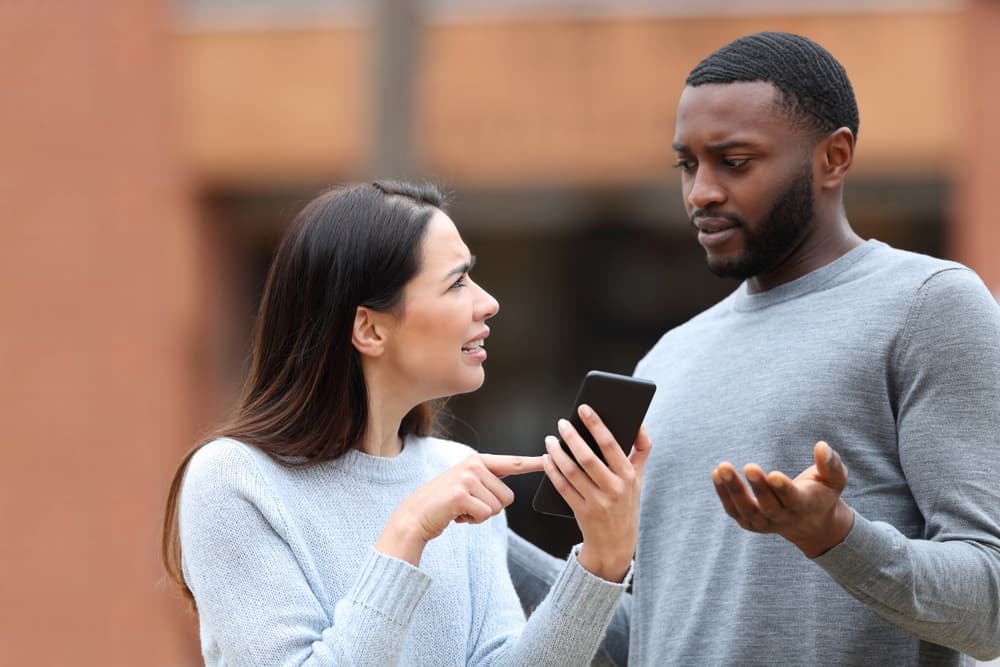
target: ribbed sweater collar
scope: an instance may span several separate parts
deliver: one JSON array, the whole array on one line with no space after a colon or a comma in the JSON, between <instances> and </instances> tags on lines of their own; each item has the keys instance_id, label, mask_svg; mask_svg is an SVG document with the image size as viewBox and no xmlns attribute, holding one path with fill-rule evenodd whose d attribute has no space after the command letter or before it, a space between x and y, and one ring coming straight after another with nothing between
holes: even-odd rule
<instances>
[{"instance_id":1,"label":"ribbed sweater collar","mask_svg":"<svg viewBox=\"0 0 1000 667\"><path fill-rule=\"evenodd\" d=\"M422 476L422 465L425 447L425 438L413 436L405 436L403 450L398 455L391 457L370 455L354 448L331 463L350 475L376 482L392 484L405 481Z\"/></svg>"},{"instance_id":2,"label":"ribbed sweater collar","mask_svg":"<svg viewBox=\"0 0 1000 667\"><path fill-rule=\"evenodd\" d=\"M731 296L733 310L743 312L763 309L817 291L835 280L877 248L887 246L878 240L869 240L846 253L832 262L797 279L777 286L767 291L751 294L747 290L747 283L743 282Z\"/></svg>"}]
</instances>

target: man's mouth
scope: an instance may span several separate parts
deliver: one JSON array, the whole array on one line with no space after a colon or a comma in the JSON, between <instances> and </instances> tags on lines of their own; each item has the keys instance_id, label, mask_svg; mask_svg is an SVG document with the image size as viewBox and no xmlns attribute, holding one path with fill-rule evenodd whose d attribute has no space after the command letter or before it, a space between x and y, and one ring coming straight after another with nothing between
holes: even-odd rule
<instances>
[{"instance_id":1,"label":"man's mouth","mask_svg":"<svg viewBox=\"0 0 1000 667\"><path fill-rule=\"evenodd\" d=\"M700 217L693 219L692 224L696 227L698 231L704 234L713 234L725 231L738 226L738 223L727 218L717 217Z\"/></svg>"}]
</instances>

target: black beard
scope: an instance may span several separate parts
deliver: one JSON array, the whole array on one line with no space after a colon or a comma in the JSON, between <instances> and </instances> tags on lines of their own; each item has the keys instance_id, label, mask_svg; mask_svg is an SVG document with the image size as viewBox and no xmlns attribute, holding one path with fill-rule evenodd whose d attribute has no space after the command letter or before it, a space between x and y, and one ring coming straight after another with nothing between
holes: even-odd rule
<instances>
[{"instance_id":1,"label":"black beard","mask_svg":"<svg viewBox=\"0 0 1000 667\"><path fill-rule=\"evenodd\" d=\"M744 280L761 274L777 266L796 248L812 227L814 214L813 179L810 165L806 165L801 175L795 178L777 199L771 209L754 234L750 234L742 219L738 220L746 236L746 248L743 256L714 262L709 258L708 268L717 276Z\"/></svg>"}]
</instances>

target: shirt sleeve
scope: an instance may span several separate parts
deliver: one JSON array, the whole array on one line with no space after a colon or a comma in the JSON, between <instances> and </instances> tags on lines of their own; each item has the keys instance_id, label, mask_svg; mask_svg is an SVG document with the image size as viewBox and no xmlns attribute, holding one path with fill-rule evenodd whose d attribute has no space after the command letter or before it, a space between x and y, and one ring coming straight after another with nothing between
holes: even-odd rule
<instances>
[{"instance_id":1,"label":"shirt sleeve","mask_svg":"<svg viewBox=\"0 0 1000 667\"><path fill-rule=\"evenodd\" d=\"M843 543L814 560L842 586L888 621L927 641L955 648L983 661L1000 656L1000 457L1000 308L973 272L958 267L939 272L926 281L916 296L899 342L892 371L898 403L897 427L900 462L913 498L925 520L925 533L918 539L909 538L892 526L856 515L854 527Z\"/></svg>"},{"instance_id":2,"label":"shirt sleeve","mask_svg":"<svg viewBox=\"0 0 1000 667\"><path fill-rule=\"evenodd\" d=\"M285 536L288 529L282 509L248 454L234 444L201 451L191 459L182 489L179 515L184 576L196 599L202 630L202 642L208 664L247 665L397 665L408 625L429 584L428 576L408 563L370 550L358 569L357 577L347 595L337 602L333 619L325 613Z\"/></svg>"},{"instance_id":3,"label":"shirt sleeve","mask_svg":"<svg viewBox=\"0 0 1000 667\"><path fill-rule=\"evenodd\" d=\"M551 589L526 622L507 567L508 533L505 515L501 513L489 522L482 533L488 543L480 553L485 556L473 568L473 581L482 582L488 588L475 591L472 598L488 602L474 605L474 636L468 661L469 665L584 665L590 662L603 638L610 619L631 578L631 568L622 583L610 582L591 574L578 563L575 549L559 572Z\"/></svg>"}]
</instances>

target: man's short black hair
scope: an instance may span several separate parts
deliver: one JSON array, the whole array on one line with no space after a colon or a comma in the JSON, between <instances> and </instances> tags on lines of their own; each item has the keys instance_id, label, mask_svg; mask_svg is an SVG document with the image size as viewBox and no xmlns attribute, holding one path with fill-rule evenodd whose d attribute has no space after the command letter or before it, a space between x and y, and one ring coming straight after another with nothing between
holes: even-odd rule
<instances>
[{"instance_id":1,"label":"man's short black hair","mask_svg":"<svg viewBox=\"0 0 1000 667\"><path fill-rule=\"evenodd\" d=\"M705 58L691 71L686 80L688 86L764 81L773 84L782 94L780 102L793 119L798 118L808 128L822 134L830 133L841 127L848 127L856 138L858 133L859 115L852 86L842 65L824 48L806 37L785 32L761 32L736 39Z\"/></svg>"}]
</instances>

